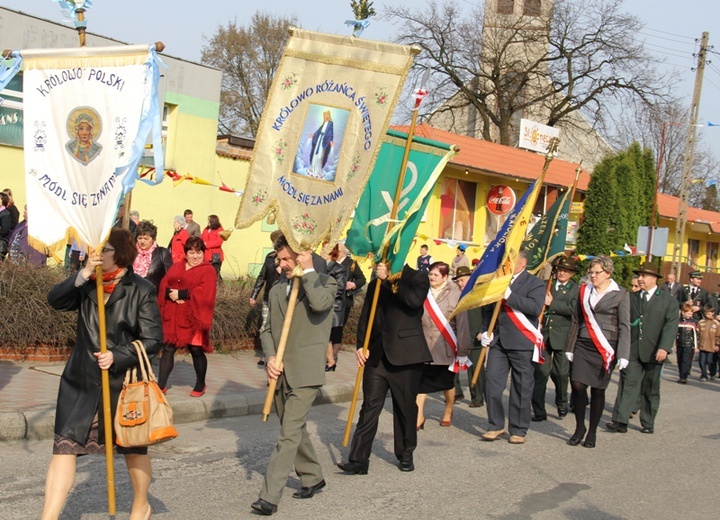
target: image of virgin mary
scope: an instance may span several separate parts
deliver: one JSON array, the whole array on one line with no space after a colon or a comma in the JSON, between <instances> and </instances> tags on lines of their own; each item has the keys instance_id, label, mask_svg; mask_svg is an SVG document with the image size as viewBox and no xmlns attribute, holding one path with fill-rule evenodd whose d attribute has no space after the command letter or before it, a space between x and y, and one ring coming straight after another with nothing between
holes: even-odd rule
<instances>
[{"instance_id":1,"label":"image of virgin mary","mask_svg":"<svg viewBox=\"0 0 720 520\"><path fill-rule=\"evenodd\" d=\"M97 113L94 114L86 108L85 110L77 110L72 113L68 122L68 130L70 134L71 140L66 143L65 148L71 156L83 165L87 165L99 155L103 147L95 141L99 134L98 121L96 121Z\"/></svg>"}]
</instances>

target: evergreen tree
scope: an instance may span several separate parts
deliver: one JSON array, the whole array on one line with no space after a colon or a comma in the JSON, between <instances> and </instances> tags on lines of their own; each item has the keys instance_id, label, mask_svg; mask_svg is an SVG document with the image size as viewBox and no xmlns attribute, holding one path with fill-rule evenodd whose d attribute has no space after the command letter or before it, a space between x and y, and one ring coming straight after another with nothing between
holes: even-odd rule
<instances>
[{"instance_id":1,"label":"evergreen tree","mask_svg":"<svg viewBox=\"0 0 720 520\"><path fill-rule=\"evenodd\" d=\"M720 203L718 200L718 190L716 185L717 184L713 183L706 187L705 196L702 202L701 208L705 210L712 211L720 211Z\"/></svg>"},{"instance_id":2,"label":"evergreen tree","mask_svg":"<svg viewBox=\"0 0 720 520\"><path fill-rule=\"evenodd\" d=\"M623 246L616 234L616 230L619 223L619 216L621 212L618 207L619 195L617 181L615 175L615 162L618 156L609 156L599 163L595 168L588 187L584 207L583 220L578 231L577 252L581 254L595 255L606 254Z\"/></svg>"}]
</instances>

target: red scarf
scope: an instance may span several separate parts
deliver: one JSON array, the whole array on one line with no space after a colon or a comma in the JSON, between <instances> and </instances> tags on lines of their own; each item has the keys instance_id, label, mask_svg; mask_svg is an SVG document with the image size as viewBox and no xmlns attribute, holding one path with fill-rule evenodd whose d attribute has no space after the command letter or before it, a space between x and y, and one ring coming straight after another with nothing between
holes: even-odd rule
<instances>
[{"instance_id":1,"label":"red scarf","mask_svg":"<svg viewBox=\"0 0 720 520\"><path fill-rule=\"evenodd\" d=\"M125 274L127 270L125 268L121 268L115 271L107 273L103 273L103 288L104 292L108 294L112 294L116 287L119 282ZM96 276L94 274L90 276L90 280L96 280Z\"/></svg>"}]
</instances>

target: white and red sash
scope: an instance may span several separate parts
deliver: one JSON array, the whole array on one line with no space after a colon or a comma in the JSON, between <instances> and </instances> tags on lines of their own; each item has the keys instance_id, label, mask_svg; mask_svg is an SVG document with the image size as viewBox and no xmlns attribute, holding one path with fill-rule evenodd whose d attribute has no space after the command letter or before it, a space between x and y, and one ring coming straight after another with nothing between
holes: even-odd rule
<instances>
[{"instance_id":1,"label":"white and red sash","mask_svg":"<svg viewBox=\"0 0 720 520\"><path fill-rule=\"evenodd\" d=\"M587 289L590 284L583 284L580 289L580 305L591 340L603 359L604 363L605 372L608 373L615 354L614 350L603 333L601 328L594 317L594 313L590 305L589 299L592 291Z\"/></svg>"},{"instance_id":2,"label":"white and red sash","mask_svg":"<svg viewBox=\"0 0 720 520\"><path fill-rule=\"evenodd\" d=\"M462 370L467 370L468 364L460 365L457 354L457 338L450 324L439 307L430 290L424 303L424 308L428 315L431 319L451 348L455 357L454 363L450 365L449 370L455 372Z\"/></svg>"},{"instance_id":3,"label":"white and red sash","mask_svg":"<svg viewBox=\"0 0 720 520\"><path fill-rule=\"evenodd\" d=\"M506 300L502 300L502 306L510 319L525 337L533 343L533 352L532 361L539 364L544 364L545 360L545 348L542 335L538 327L534 326L526 316L521 312L509 306L506 302Z\"/></svg>"}]
</instances>

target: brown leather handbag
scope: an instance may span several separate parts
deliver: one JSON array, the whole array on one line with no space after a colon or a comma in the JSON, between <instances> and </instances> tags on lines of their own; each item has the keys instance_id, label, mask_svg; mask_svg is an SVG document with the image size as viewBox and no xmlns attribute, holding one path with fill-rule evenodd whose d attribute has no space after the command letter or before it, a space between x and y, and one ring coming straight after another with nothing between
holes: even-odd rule
<instances>
[{"instance_id":1,"label":"brown leather handbag","mask_svg":"<svg viewBox=\"0 0 720 520\"><path fill-rule=\"evenodd\" d=\"M116 445L124 447L142 447L161 443L174 439L179 435L173 424L173 412L164 395L158 385L145 349L141 341L134 341L133 345L137 351L142 380L138 380L136 366L127 370L119 398L114 421L114 426L116 437Z\"/></svg>"}]
</instances>

